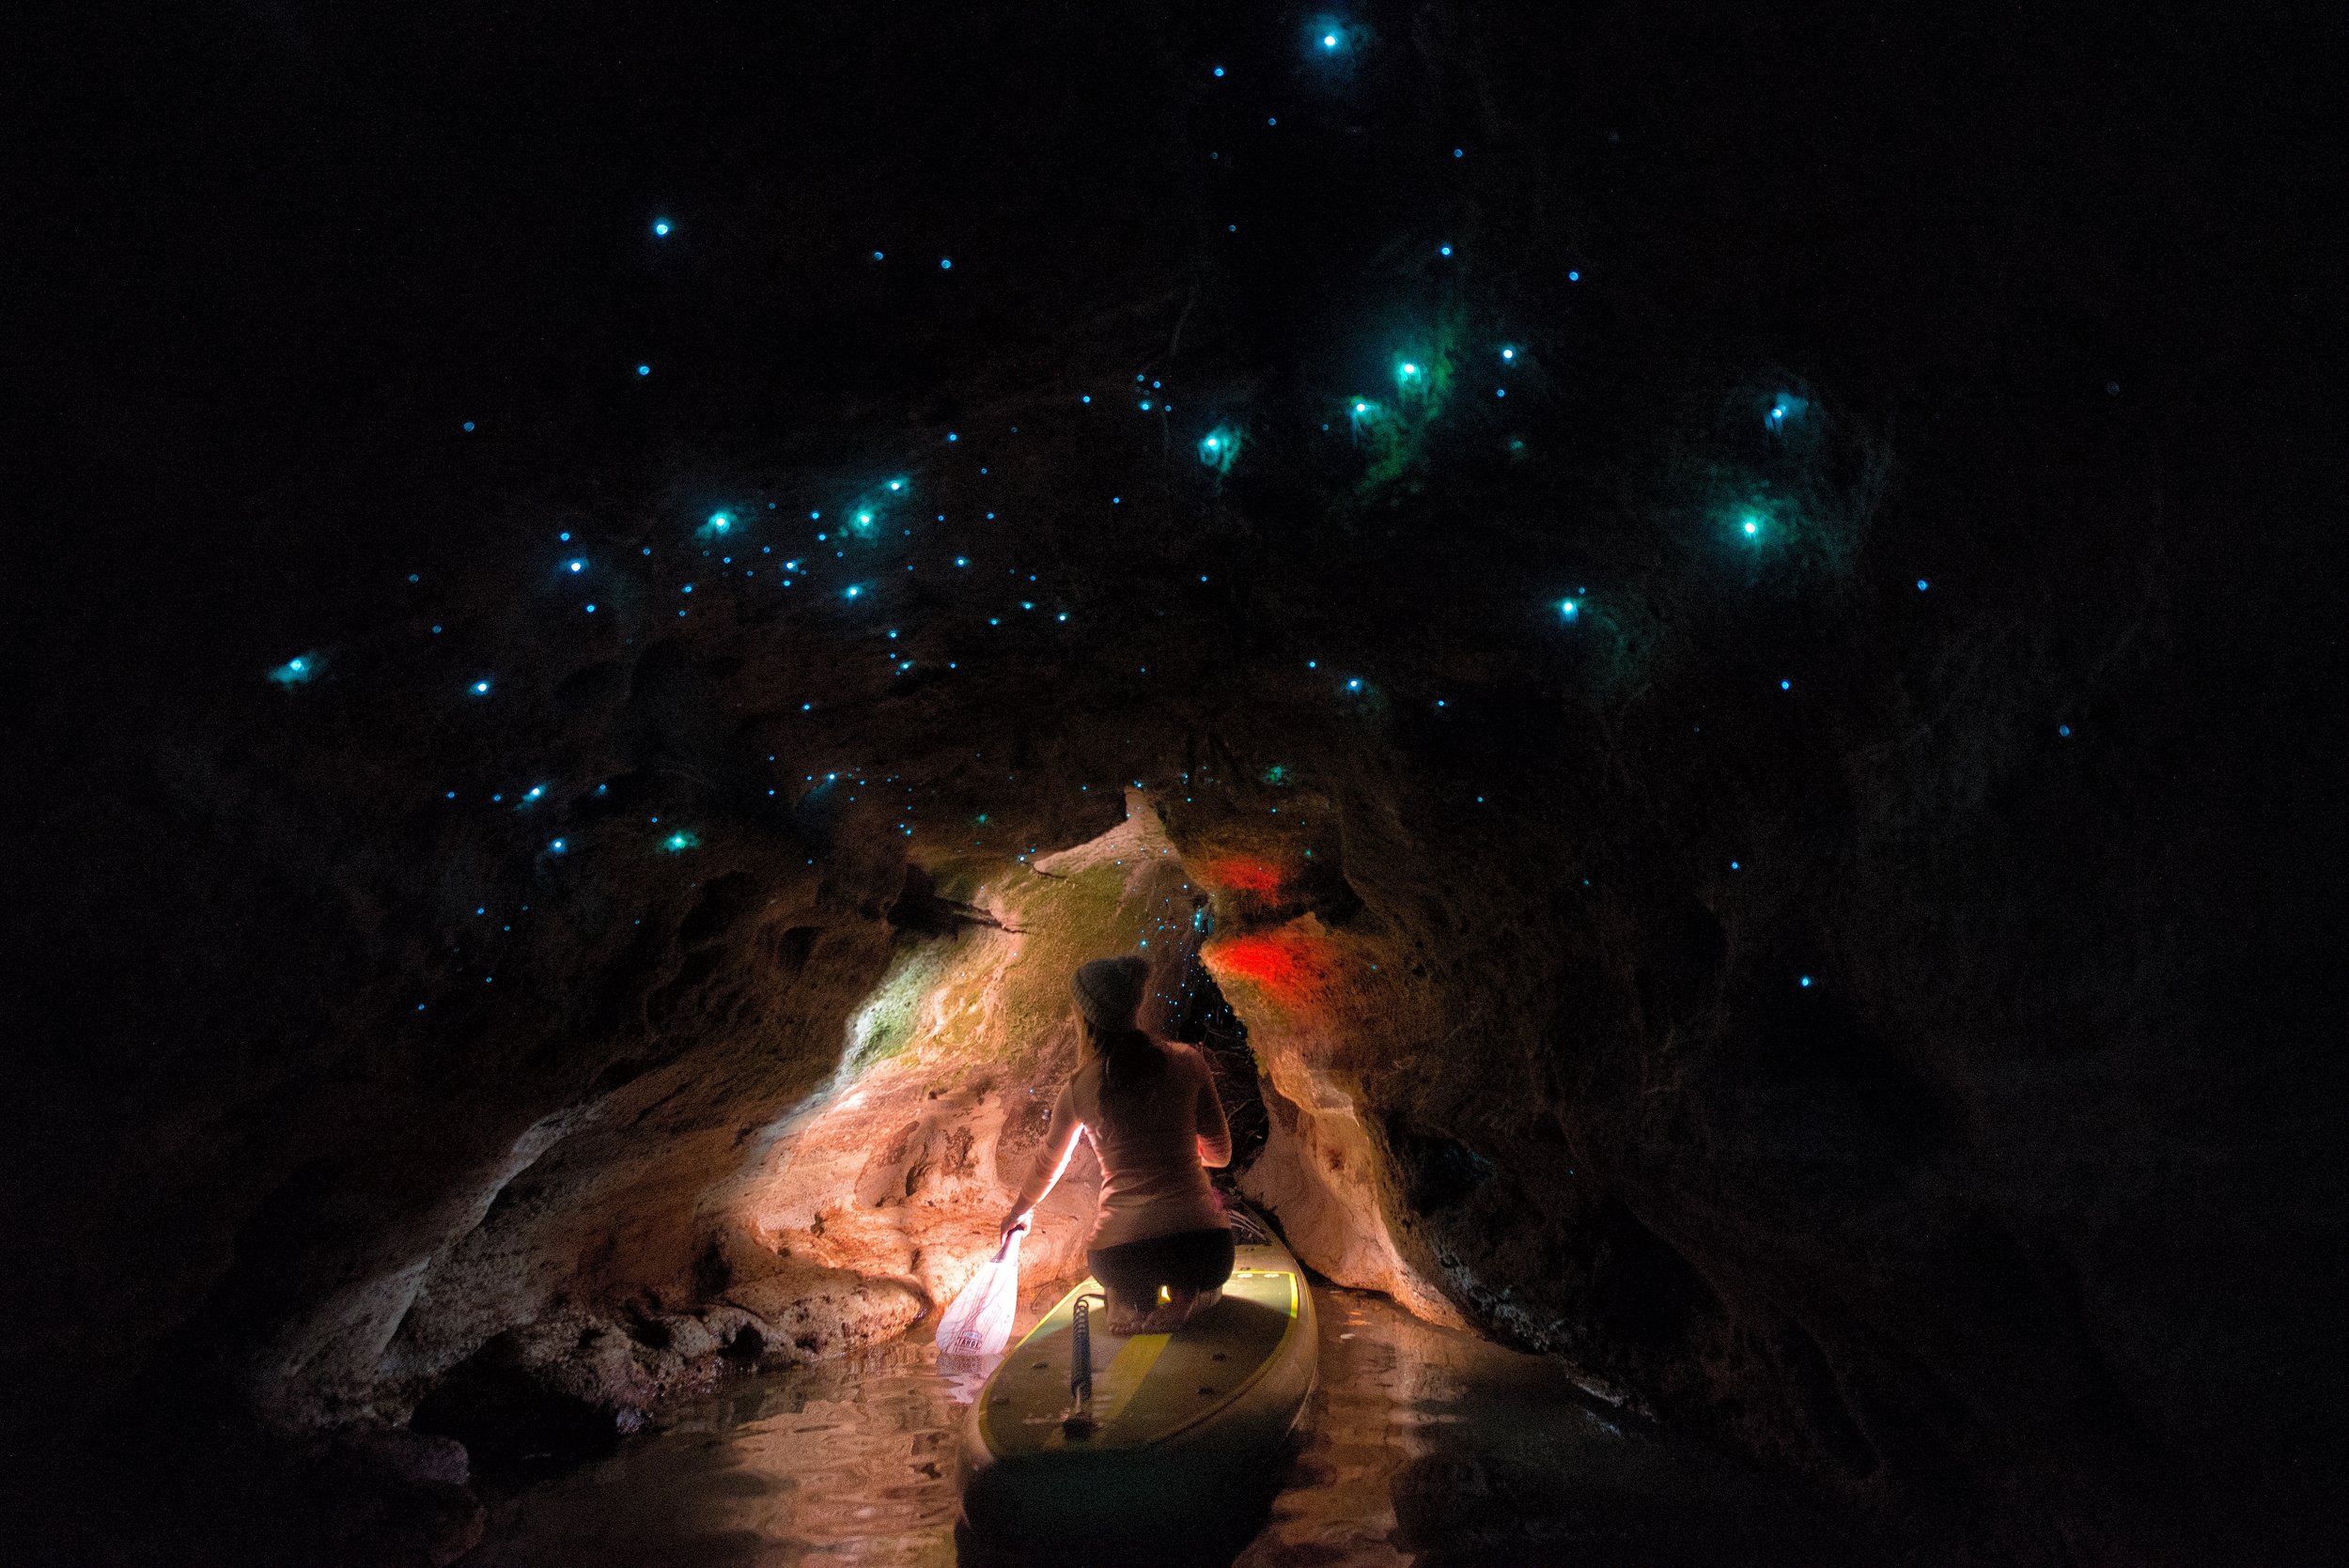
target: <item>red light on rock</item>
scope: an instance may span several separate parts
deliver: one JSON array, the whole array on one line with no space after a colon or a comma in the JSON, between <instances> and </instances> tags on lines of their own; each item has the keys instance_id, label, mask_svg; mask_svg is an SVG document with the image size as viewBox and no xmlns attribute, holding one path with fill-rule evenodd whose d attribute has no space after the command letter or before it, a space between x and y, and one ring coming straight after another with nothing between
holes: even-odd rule
<instances>
[{"instance_id":1,"label":"red light on rock","mask_svg":"<svg viewBox=\"0 0 2349 1568\"><path fill-rule=\"evenodd\" d=\"M1285 877L1281 868L1262 861L1241 858L1209 861L1192 868L1195 877L1211 887L1225 891L1248 893L1268 900L1277 899Z\"/></svg>"},{"instance_id":2,"label":"red light on rock","mask_svg":"<svg viewBox=\"0 0 2349 1568\"><path fill-rule=\"evenodd\" d=\"M1237 937L1212 945L1202 955L1220 982L1252 985L1275 1000L1294 1002L1316 987L1328 965L1327 940L1316 936L1295 932Z\"/></svg>"}]
</instances>

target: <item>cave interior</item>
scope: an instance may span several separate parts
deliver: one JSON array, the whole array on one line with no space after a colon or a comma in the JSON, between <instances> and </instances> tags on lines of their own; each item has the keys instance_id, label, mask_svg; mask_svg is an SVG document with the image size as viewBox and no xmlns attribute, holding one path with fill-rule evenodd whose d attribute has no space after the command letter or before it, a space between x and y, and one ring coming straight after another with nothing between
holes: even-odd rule
<instances>
[{"instance_id":1,"label":"cave interior","mask_svg":"<svg viewBox=\"0 0 2349 1568\"><path fill-rule=\"evenodd\" d=\"M2286 39L2112 18L1827 7L1798 15L1397 4L862 10L363 15L299 1L167 19L104 6L61 23L27 91L57 243L27 260L35 496L6 587L11 1044L6 1121L8 1528L57 1561L456 1561L479 1539L482 1499L614 1452L695 1393L918 1336L982 1264L1074 1052L1068 972L1113 952L1151 959L1150 1028L1206 1046L1240 1145L1226 1189L1262 1209L1317 1278L1562 1365L1590 1398L1891 1531L1921 1564L2341 1561L2327 1437L2344 1389L2340 918L2338 485L2309 423L2339 391L2311 314L2342 295L2321 225L2320 85ZM1081 1274L1094 1178L1081 1153L1025 1246L1035 1280Z\"/></svg>"}]
</instances>

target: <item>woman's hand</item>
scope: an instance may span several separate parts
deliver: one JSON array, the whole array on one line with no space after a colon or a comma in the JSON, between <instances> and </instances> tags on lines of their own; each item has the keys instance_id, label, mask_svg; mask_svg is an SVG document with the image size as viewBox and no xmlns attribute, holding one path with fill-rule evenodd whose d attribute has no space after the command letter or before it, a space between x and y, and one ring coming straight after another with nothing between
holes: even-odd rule
<instances>
[{"instance_id":1,"label":"woman's hand","mask_svg":"<svg viewBox=\"0 0 2349 1568\"><path fill-rule=\"evenodd\" d=\"M1027 1226L1032 1211L1025 1208L1016 1208L1004 1217L1000 1227L999 1245L1009 1240L1014 1231Z\"/></svg>"}]
</instances>

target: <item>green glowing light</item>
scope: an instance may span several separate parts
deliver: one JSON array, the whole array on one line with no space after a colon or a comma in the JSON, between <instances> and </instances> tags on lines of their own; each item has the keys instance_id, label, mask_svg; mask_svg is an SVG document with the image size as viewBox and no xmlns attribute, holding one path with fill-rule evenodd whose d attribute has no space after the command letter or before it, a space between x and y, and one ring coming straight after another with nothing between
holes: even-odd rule
<instances>
[{"instance_id":1,"label":"green glowing light","mask_svg":"<svg viewBox=\"0 0 2349 1568\"><path fill-rule=\"evenodd\" d=\"M1199 459L1202 465L1215 470L1219 474L1227 474L1239 455L1244 440L1242 432L1229 426L1219 426L1201 439L1198 447Z\"/></svg>"},{"instance_id":2,"label":"green glowing light","mask_svg":"<svg viewBox=\"0 0 2349 1568\"><path fill-rule=\"evenodd\" d=\"M268 672L269 680L283 686L289 687L306 682L316 675L319 660L316 654L306 654L292 659Z\"/></svg>"},{"instance_id":3,"label":"green glowing light","mask_svg":"<svg viewBox=\"0 0 2349 1568\"><path fill-rule=\"evenodd\" d=\"M1261 776L1261 782L1268 785L1284 786L1292 782L1292 771L1284 765L1273 765L1266 769Z\"/></svg>"},{"instance_id":4,"label":"green glowing light","mask_svg":"<svg viewBox=\"0 0 2349 1568\"><path fill-rule=\"evenodd\" d=\"M689 831L680 831L672 833L661 841L661 848L666 852L678 853L700 846L700 836Z\"/></svg>"}]
</instances>

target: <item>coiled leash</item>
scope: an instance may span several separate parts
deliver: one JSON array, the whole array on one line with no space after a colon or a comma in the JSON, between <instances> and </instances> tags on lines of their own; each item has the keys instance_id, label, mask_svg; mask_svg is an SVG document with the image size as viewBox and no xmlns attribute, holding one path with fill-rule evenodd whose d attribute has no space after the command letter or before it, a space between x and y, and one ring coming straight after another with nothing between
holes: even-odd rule
<instances>
[{"instance_id":1,"label":"coiled leash","mask_svg":"<svg viewBox=\"0 0 2349 1568\"><path fill-rule=\"evenodd\" d=\"M1097 1299L1108 1306L1106 1295L1086 1293L1078 1296L1074 1304L1071 1340L1070 1406L1060 1422L1065 1436L1072 1439L1089 1439L1098 1427L1092 1414L1093 1389L1088 1303Z\"/></svg>"}]
</instances>

